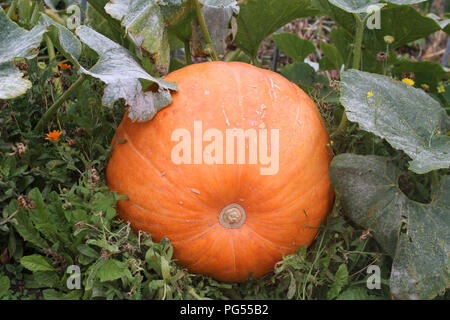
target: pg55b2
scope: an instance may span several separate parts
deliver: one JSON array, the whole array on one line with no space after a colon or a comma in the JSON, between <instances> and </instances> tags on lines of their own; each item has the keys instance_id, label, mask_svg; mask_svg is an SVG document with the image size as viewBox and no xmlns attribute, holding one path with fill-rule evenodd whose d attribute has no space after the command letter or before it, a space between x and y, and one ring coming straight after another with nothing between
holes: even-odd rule
<instances>
[{"instance_id":1,"label":"pg55b2","mask_svg":"<svg viewBox=\"0 0 450 320\"><path fill-rule=\"evenodd\" d=\"M242 315L268 315L268 305L227 305L226 303L224 311L225 314Z\"/></svg>"}]
</instances>

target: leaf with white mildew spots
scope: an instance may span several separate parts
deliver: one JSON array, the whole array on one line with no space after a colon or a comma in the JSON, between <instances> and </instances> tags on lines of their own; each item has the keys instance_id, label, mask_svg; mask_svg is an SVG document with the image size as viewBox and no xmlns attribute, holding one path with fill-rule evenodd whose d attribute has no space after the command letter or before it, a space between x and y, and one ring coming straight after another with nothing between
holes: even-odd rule
<instances>
[{"instance_id":1,"label":"leaf with white mildew spots","mask_svg":"<svg viewBox=\"0 0 450 320\"><path fill-rule=\"evenodd\" d=\"M427 204L419 203L408 199L399 188L397 182L400 170L385 158L376 156L363 156L351 154L341 154L334 158L330 167L330 178L342 205L346 215L355 222L365 228L374 230L373 236L377 241L393 259L390 281L391 294L395 299L430 299L444 292L450 285L450 275L448 267L450 263L450 198L450 176L444 176L439 186L434 190L431 203Z\"/></svg>"}]
</instances>

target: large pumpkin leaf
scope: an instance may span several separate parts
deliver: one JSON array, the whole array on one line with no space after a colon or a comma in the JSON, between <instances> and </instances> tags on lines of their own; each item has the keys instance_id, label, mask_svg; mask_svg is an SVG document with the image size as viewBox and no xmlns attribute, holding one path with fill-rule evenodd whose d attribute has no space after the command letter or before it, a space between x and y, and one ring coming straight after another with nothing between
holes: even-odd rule
<instances>
[{"instance_id":1,"label":"large pumpkin leaf","mask_svg":"<svg viewBox=\"0 0 450 320\"><path fill-rule=\"evenodd\" d=\"M294 62L294 63L287 65L281 70L281 74L288 79L293 82L303 87L313 87L315 83L319 82L319 76L313 68L308 64L304 62Z\"/></svg>"},{"instance_id":2,"label":"large pumpkin leaf","mask_svg":"<svg viewBox=\"0 0 450 320\"><path fill-rule=\"evenodd\" d=\"M162 74L167 74L170 62L170 51L167 30L161 10L157 0L114 0L107 3L104 9L110 15L121 22L127 33L139 49L142 55L150 58L155 65L158 72Z\"/></svg>"},{"instance_id":3,"label":"large pumpkin leaf","mask_svg":"<svg viewBox=\"0 0 450 320\"><path fill-rule=\"evenodd\" d=\"M131 40L128 36L124 36L125 32L122 27L119 21L110 16L105 10L104 8L108 1L109 0L87 0L88 4L89 4L86 9L86 18L85 25L86 25L92 28L96 31L104 35L110 39L118 43L127 48L131 45Z\"/></svg>"},{"instance_id":4,"label":"large pumpkin leaf","mask_svg":"<svg viewBox=\"0 0 450 320\"><path fill-rule=\"evenodd\" d=\"M378 0L329 0L332 4L350 13L368 13L369 6L381 8L386 4L380 2L388 2L400 5L408 5L419 3L427 0L382 0L384 1Z\"/></svg>"},{"instance_id":5,"label":"large pumpkin leaf","mask_svg":"<svg viewBox=\"0 0 450 320\"><path fill-rule=\"evenodd\" d=\"M14 22L9 19L1 7L0 8L0 64L11 61L15 58L22 58L31 59L38 55L38 48L42 40L43 35L46 31L45 26L35 26L32 30L28 31L20 27Z\"/></svg>"},{"instance_id":6,"label":"large pumpkin leaf","mask_svg":"<svg viewBox=\"0 0 450 320\"><path fill-rule=\"evenodd\" d=\"M49 36L55 46L58 50L60 52L74 64L79 65L78 60L81 54L82 48L81 44L77 37L68 29L64 26L58 23L43 13L38 23L48 27L49 31Z\"/></svg>"},{"instance_id":7,"label":"large pumpkin leaf","mask_svg":"<svg viewBox=\"0 0 450 320\"><path fill-rule=\"evenodd\" d=\"M342 73L341 90L341 101L347 112L348 119L359 123L362 129L373 133L387 140L394 148L402 150L414 160L410 162L410 170L420 174L441 168L448 168L450 164L450 136L445 135L450 129L450 119L445 111L437 101L433 99L422 90L413 87L399 81L395 81L388 77L354 70L349 70ZM374 96L368 97L369 92Z\"/></svg>"},{"instance_id":8,"label":"large pumpkin leaf","mask_svg":"<svg viewBox=\"0 0 450 320\"><path fill-rule=\"evenodd\" d=\"M23 78L23 74L19 70L13 63L5 63L0 65L0 99L10 99L14 98L23 94L32 87L32 83L28 80Z\"/></svg>"},{"instance_id":9,"label":"large pumpkin leaf","mask_svg":"<svg viewBox=\"0 0 450 320\"><path fill-rule=\"evenodd\" d=\"M176 84L149 75L141 66L134 56L126 49L90 28L85 26L79 26L76 31L81 41L99 54L99 61L89 70L80 67L81 72L101 80L107 84L102 100L105 105L111 105L119 99L123 98L130 107L129 112L129 117L134 121L147 121L153 118L159 110L160 110L172 102L170 90L177 90ZM151 83L157 84L158 88L156 92L151 91L143 92L143 88L139 79L146 80Z\"/></svg>"},{"instance_id":10,"label":"large pumpkin leaf","mask_svg":"<svg viewBox=\"0 0 450 320\"><path fill-rule=\"evenodd\" d=\"M319 61L320 71L329 70L336 70L340 71L343 64L344 64L344 60L342 56L336 47L329 44L325 42L321 42L320 44L320 48L324 55Z\"/></svg>"},{"instance_id":11,"label":"large pumpkin leaf","mask_svg":"<svg viewBox=\"0 0 450 320\"><path fill-rule=\"evenodd\" d=\"M354 16L350 13L336 6L327 0L311 0L312 7L323 15L327 16L333 20L346 31L349 35L354 36L355 20Z\"/></svg>"},{"instance_id":12,"label":"large pumpkin leaf","mask_svg":"<svg viewBox=\"0 0 450 320\"><path fill-rule=\"evenodd\" d=\"M432 33L441 29L441 25L432 18L423 16L419 11L408 5L398 5L415 3L420 1L399 0L397 1L383 1L390 2L382 7L380 13L380 29L370 29L365 26L363 37L363 44L365 48L362 52L362 69L368 71L378 73L382 73L382 62L376 60L377 54L382 51L386 51L387 44L384 40L384 36L389 35L394 36L394 42L388 46L391 50L408 43L427 36ZM313 7L332 19L353 39L356 27L354 13L359 12L365 13L370 4L380 6L379 1L363 0L312 0ZM344 58L347 65L349 55L338 48ZM361 18L364 14L360 14Z\"/></svg>"},{"instance_id":13,"label":"large pumpkin leaf","mask_svg":"<svg viewBox=\"0 0 450 320\"><path fill-rule=\"evenodd\" d=\"M238 23L238 31L236 35L236 45L252 57L256 56L259 45L266 37L284 25L297 18L311 16L317 13L317 10L311 8L311 0L246 0L239 4L240 12L237 19Z\"/></svg>"},{"instance_id":14,"label":"large pumpkin leaf","mask_svg":"<svg viewBox=\"0 0 450 320\"><path fill-rule=\"evenodd\" d=\"M345 214L362 227L374 230L374 237L393 259L390 282L391 291L393 298L408 299L430 299L439 294L450 285L450 275L448 270L450 249L450 235L448 231L450 227L450 176L445 176L442 180L440 186L434 191L432 203L428 204L418 203L407 198L399 188L397 183L399 172L398 168L388 162L386 158L375 156L363 156L351 154L341 154L333 159L330 169L331 182L337 193L342 204Z\"/></svg>"},{"instance_id":15,"label":"large pumpkin leaf","mask_svg":"<svg viewBox=\"0 0 450 320\"><path fill-rule=\"evenodd\" d=\"M448 73L444 70L442 66L435 62L431 61L411 61L406 59L402 59L396 63L392 71L397 77L401 77L402 73L409 72L414 73L414 80L417 86L424 84L428 85L431 89L435 89L438 84L444 78L448 77Z\"/></svg>"},{"instance_id":16,"label":"large pumpkin leaf","mask_svg":"<svg viewBox=\"0 0 450 320\"><path fill-rule=\"evenodd\" d=\"M11 61L17 58L31 59L37 56L39 47L46 29L44 26L35 26L32 30L28 31L20 27L8 18L0 6L0 99L10 99L24 94L31 86L31 81L22 78L23 74L19 71Z\"/></svg>"},{"instance_id":17,"label":"large pumpkin leaf","mask_svg":"<svg viewBox=\"0 0 450 320\"><path fill-rule=\"evenodd\" d=\"M381 29L365 29L365 44L369 46L371 41L377 43L377 48L384 49L386 48L386 44L383 36L390 35L394 37L394 42L390 44L390 48L395 48L407 44L412 41L425 37L432 33L441 29L440 25L433 19L422 15L419 11L412 7L407 5L389 5L382 8L380 14L381 20L380 25Z\"/></svg>"},{"instance_id":18,"label":"large pumpkin leaf","mask_svg":"<svg viewBox=\"0 0 450 320\"><path fill-rule=\"evenodd\" d=\"M314 44L310 41L305 39L300 38L297 34L287 33L282 33L278 34L274 34L272 37L275 43L281 51L285 52L286 54L294 60L299 62L303 62L306 57L310 54L315 52L315 48Z\"/></svg>"},{"instance_id":19,"label":"large pumpkin leaf","mask_svg":"<svg viewBox=\"0 0 450 320\"><path fill-rule=\"evenodd\" d=\"M380 16L380 29L375 29L364 28L363 44L365 48L362 52L362 66L363 70L378 73L382 73L382 68L383 62L376 59L378 53L386 50L387 45L384 38L387 35L393 36L394 42L389 45L389 49L394 49L407 44L413 41L426 37L432 33L440 30L439 24L433 19L422 15L419 11L412 7L407 5L397 5L389 4L381 9ZM396 53L392 52L390 55L394 57Z\"/></svg>"},{"instance_id":20,"label":"large pumpkin leaf","mask_svg":"<svg viewBox=\"0 0 450 320\"><path fill-rule=\"evenodd\" d=\"M329 2L338 7L350 13L360 13L367 12L368 8L371 6L376 6L380 9L385 4L381 4L379 0L329 0ZM420 1L424 1L426 0L422 0Z\"/></svg>"}]
</instances>

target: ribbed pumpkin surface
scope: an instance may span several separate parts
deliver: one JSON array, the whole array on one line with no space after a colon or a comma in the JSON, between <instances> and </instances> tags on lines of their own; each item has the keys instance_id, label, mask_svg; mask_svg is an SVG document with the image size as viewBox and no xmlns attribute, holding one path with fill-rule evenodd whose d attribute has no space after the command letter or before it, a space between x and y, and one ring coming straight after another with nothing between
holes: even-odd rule
<instances>
[{"instance_id":1,"label":"ribbed pumpkin surface","mask_svg":"<svg viewBox=\"0 0 450 320\"><path fill-rule=\"evenodd\" d=\"M235 62L208 62L188 66L170 74L164 79L177 83L179 91L173 94L173 102L150 121L143 123L134 123L125 115L117 131L113 154L107 168L107 182L110 189L129 198L118 202L118 210L121 218L130 222L134 229L149 232L157 242L163 237L169 238L174 248L174 255L178 262L193 272L207 274L222 281L243 281L250 273L257 277L270 270L283 254L291 254L302 244L309 245L318 231L317 227L331 208L334 196L329 181L328 169L332 156L329 147L329 139L320 114L314 103L301 89L278 74L243 63ZM268 168L269 164L250 164L248 142L245 164L225 164L215 164L174 164L172 150L179 142L172 140L172 133L178 129L185 129L191 133L192 159L194 156L194 121L201 121L203 133L208 129L218 129L225 139L227 129L255 129L258 133L266 129L268 133L268 156L274 151L270 133L272 129L279 129L279 170L273 175L261 175L261 168ZM202 151L212 142L204 142ZM231 225L224 225L224 216Z\"/></svg>"}]
</instances>

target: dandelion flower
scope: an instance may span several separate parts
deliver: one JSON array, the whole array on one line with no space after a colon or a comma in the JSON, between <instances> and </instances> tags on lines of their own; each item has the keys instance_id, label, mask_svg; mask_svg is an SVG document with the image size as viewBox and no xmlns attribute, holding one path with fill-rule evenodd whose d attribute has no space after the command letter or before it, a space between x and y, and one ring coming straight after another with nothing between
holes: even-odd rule
<instances>
[{"instance_id":1,"label":"dandelion flower","mask_svg":"<svg viewBox=\"0 0 450 320\"><path fill-rule=\"evenodd\" d=\"M438 93L444 93L446 91L444 86L442 85L438 86L437 89Z\"/></svg>"},{"instance_id":2,"label":"dandelion flower","mask_svg":"<svg viewBox=\"0 0 450 320\"><path fill-rule=\"evenodd\" d=\"M371 91L370 90L367 94L367 96L368 98L373 96L373 92Z\"/></svg>"},{"instance_id":3,"label":"dandelion flower","mask_svg":"<svg viewBox=\"0 0 450 320\"><path fill-rule=\"evenodd\" d=\"M413 86L415 84L414 80L407 78L403 78L402 81L403 82L411 86Z\"/></svg>"},{"instance_id":4,"label":"dandelion flower","mask_svg":"<svg viewBox=\"0 0 450 320\"><path fill-rule=\"evenodd\" d=\"M61 134L61 132L57 130L53 130L53 131L48 133L46 136L45 140L59 141L58 140Z\"/></svg>"}]
</instances>

